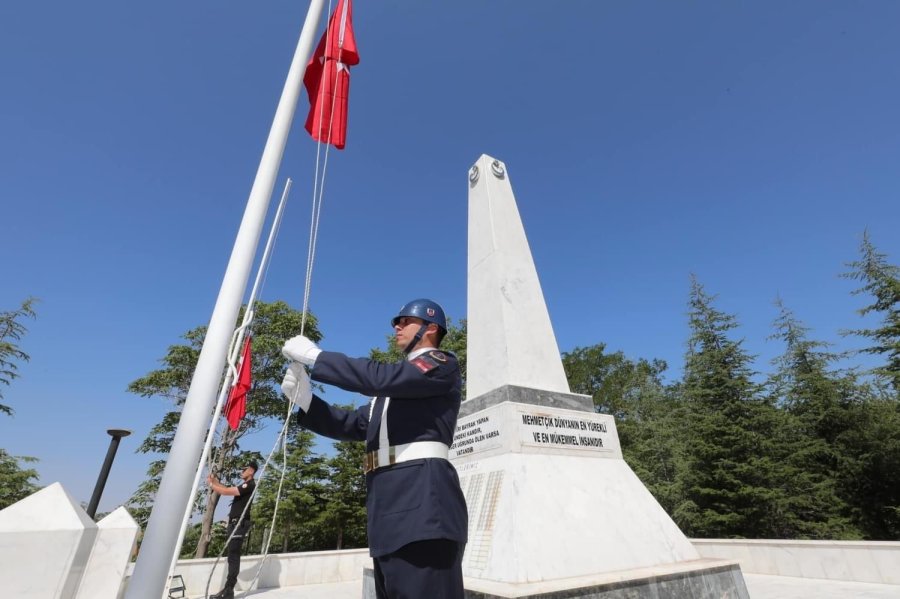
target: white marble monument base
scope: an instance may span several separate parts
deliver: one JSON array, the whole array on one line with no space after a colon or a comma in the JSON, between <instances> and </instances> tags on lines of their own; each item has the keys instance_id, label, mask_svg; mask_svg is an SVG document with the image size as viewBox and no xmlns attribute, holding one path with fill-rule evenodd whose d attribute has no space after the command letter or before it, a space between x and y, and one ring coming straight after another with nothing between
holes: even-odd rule
<instances>
[{"instance_id":1,"label":"white marble monument base","mask_svg":"<svg viewBox=\"0 0 900 599\"><path fill-rule=\"evenodd\" d=\"M662 567L632 570L550 581L516 584L495 582L468 578L464 580L466 599L750 599L737 562L713 559L701 559ZM374 576L372 568L365 568L363 576L363 599L375 599Z\"/></svg>"},{"instance_id":2,"label":"white marble monument base","mask_svg":"<svg viewBox=\"0 0 900 599\"><path fill-rule=\"evenodd\" d=\"M466 599L500 599L515 598L553 599L557 598L580 599L749 599L738 564L729 560L701 559L655 567L537 582L515 584L465 578Z\"/></svg>"},{"instance_id":3,"label":"white marble monument base","mask_svg":"<svg viewBox=\"0 0 900 599\"><path fill-rule=\"evenodd\" d=\"M480 403L489 406L459 419L450 457L459 474L469 513L469 538L463 563L466 586L477 597L520 597L535 596L596 597L747 597L739 567L732 561L704 560L622 458L613 417L588 411L550 407L540 392L514 388L528 403L505 401Z\"/></svg>"},{"instance_id":4,"label":"white marble monument base","mask_svg":"<svg viewBox=\"0 0 900 599\"><path fill-rule=\"evenodd\" d=\"M643 486L624 461L535 454L506 454L460 466L461 483L467 498L470 516L469 540L463 564L465 576L502 582L525 583L582 576L603 572L627 570L699 559L700 555L648 492L634 492Z\"/></svg>"}]
</instances>

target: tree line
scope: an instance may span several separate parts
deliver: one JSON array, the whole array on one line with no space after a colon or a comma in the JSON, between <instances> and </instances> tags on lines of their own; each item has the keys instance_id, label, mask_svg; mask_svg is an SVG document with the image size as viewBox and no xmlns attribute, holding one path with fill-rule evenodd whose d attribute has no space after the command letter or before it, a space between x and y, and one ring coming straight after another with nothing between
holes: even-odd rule
<instances>
[{"instance_id":1,"label":"tree line","mask_svg":"<svg viewBox=\"0 0 900 599\"><path fill-rule=\"evenodd\" d=\"M754 357L744 349L737 318L716 308L716 298L692 277L688 300L689 337L681 377L667 382L667 365L659 359L633 358L608 350L603 343L566 352L561 356L571 391L591 396L597 411L615 416L625 459L683 531L693 538L861 539L894 540L900 537L900 416L900 273L864 234L859 258L843 276L859 282L858 292L870 301L859 313L881 319L878 327L844 332L868 341L860 352L875 356L875 368L842 367L852 356L832 350L827 343L813 339L799 318L779 299L770 337L782 344L782 352L765 374L753 369ZM269 551L291 551L365 546L364 480L360 470L361 444L336 443L337 453L331 457L315 454L308 432L299 432L288 459L289 473ZM254 511L254 522L271 525L277 480L263 483ZM458 354L465 369L466 322L451 324L446 348ZM372 358L387 361L403 359L389 336L386 347L371 350ZM262 547L267 533L259 529L251 539L251 551Z\"/></svg>"},{"instance_id":2,"label":"tree line","mask_svg":"<svg viewBox=\"0 0 900 599\"><path fill-rule=\"evenodd\" d=\"M784 349L765 376L753 371L753 358L736 335L737 318L716 308L715 298L693 277L688 302L689 336L681 379L667 383L662 380L667 365L659 360L629 359L620 352L607 353L604 344L576 349L562 356L572 392L592 395L597 411L615 415L624 458L686 535L701 538L854 539L893 540L900 538L900 271L864 234L858 259L843 276L862 284L858 291L871 301L859 313L880 318L878 327L844 332L868 341L862 352L875 356L879 364L870 370L838 366L847 355L831 351L828 344L811 338L801 320L780 300L771 335Z\"/></svg>"},{"instance_id":3,"label":"tree line","mask_svg":"<svg viewBox=\"0 0 900 599\"><path fill-rule=\"evenodd\" d=\"M0 312L0 413L10 417L14 416L14 410L11 406L4 404L4 388L9 387L14 380L20 376L18 371L19 363L30 361L30 356L20 348L20 341L27 332L25 320L36 318L35 306L37 299L30 297L21 302L20 306L13 310ZM37 491L38 471L27 465L37 462L35 458L27 456L15 456L0 447L0 510Z\"/></svg>"},{"instance_id":4,"label":"tree line","mask_svg":"<svg viewBox=\"0 0 900 599\"><path fill-rule=\"evenodd\" d=\"M693 277L688 298L689 333L681 376L667 381L668 364L656 358L630 358L599 343L561 354L571 391L591 396L597 411L615 416L624 458L683 531L690 537L895 540L900 538L900 406L900 270L863 235L859 257L842 276L856 281L868 304L859 312L879 321L876 327L843 332L866 340L862 353L873 355L874 367L844 366L853 357L811 337L801 320L781 301L769 336L781 343L782 353L765 373L753 370L754 357L742 346L737 318L716 308L716 297ZM317 452L312 434L293 424L282 452L276 454L261 478L253 508L254 526L247 551L288 552L365 546L365 487L361 467L363 444L335 442L333 451ZM248 415L237 430L221 432L209 468L226 478L236 474L238 465L250 458L263 462L264 455L243 448L245 437L282 419L288 408L278 389L285 365L280 349L282 342L299 331L301 315L284 302L258 303L254 326L253 383L248 396ZM144 397L168 400L172 407L137 450L157 457L127 506L142 526L149 515L206 329L199 326L184 335L184 342L169 347L159 367L129 385L129 391ZM181 556L219 555L224 539L224 523L212 520L219 497L201 490ZM465 361L466 322L452 323L444 346ZM390 336L385 346L371 350L371 358L387 361L403 359ZM314 317L308 316L305 333L317 342L322 336ZM276 519L272 522L283 471L284 479ZM0 477L7 481L6 463L0 454Z\"/></svg>"}]
</instances>

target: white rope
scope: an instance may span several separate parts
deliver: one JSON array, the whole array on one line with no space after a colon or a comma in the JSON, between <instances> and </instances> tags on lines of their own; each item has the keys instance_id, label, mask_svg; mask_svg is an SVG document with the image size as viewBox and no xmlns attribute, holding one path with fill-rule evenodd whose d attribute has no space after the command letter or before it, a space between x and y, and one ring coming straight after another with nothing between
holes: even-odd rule
<instances>
[{"instance_id":1,"label":"white rope","mask_svg":"<svg viewBox=\"0 0 900 599\"><path fill-rule=\"evenodd\" d=\"M243 344L244 332L250 329L255 315L254 307L258 296L264 286L270 264L269 258L281 226L281 220L292 182L290 177L286 183L273 223L244 315L242 323L233 333L229 350L228 368L219 393L210 429L196 474L189 502L186 507L181 530L171 564L165 587L169 585L181 548L188 521L193 511L193 502L197 491L204 466L212 473L214 460L210 451L214 438L222 439L224 432L219 433L220 416L224 401L230 390L237 382L237 369L235 365L239 357L243 355ZM225 545L233 538L233 531ZM211 531L207 540L211 538Z\"/></svg>"},{"instance_id":2,"label":"white rope","mask_svg":"<svg viewBox=\"0 0 900 599\"><path fill-rule=\"evenodd\" d=\"M284 448L284 441L289 425L291 410L289 406L287 418L278 436L259 473L259 482L255 486L253 491L230 535L228 536L211 569L204 592L204 596L208 596L211 582L216 568L231 541L243 522L265 476L265 473L271 460L280 443ZM258 571L248 589L244 594L250 590L257 579L267 556L264 552ZM283 482L285 467L282 470L282 482ZM286 452L283 464L286 466ZM278 501L277 499L275 509L277 514L277 507ZM279 496L281 489L281 483L279 486Z\"/></svg>"},{"instance_id":3,"label":"white rope","mask_svg":"<svg viewBox=\"0 0 900 599\"><path fill-rule=\"evenodd\" d=\"M261 557L256 573L242 596L254 588L268 557L268 552L275 528L287 467L287 433L293 410L290 402L284 424L275 444L267 457L260 473L259 480L237 523L225 543L211 569L205 591L208 597L210 583L217 564L226 550L235 533L239 528L263 480L267 468L280 442L282 450L282 469L273 509L273 514L268 536L264 535ZM300 334L304 335L309 306L312 275L315 258L330 148L330 143L325 143L324 161L321 161L321 149L323 142L317 136L317 145L307 262L303 299ZM332 94L329 128L329 142L334 123L337 94ZM330 27L326 26L326 37L325 48L330 48ZM323 112L319 111L318 133L322 131ZM331 1L329 0L328 14L331 14ZM320 86L320 93L324 96L324 86ZM344 52L342 46L338 52ZM341 53L337 60L340 62ZM342 21L346 18L343 14Z\"/></svg>"},{"instance_id":4,"label":"white rope","mask_svg":"<svg viewBox=\"0 0 900 599\"><path fill-rule=\"evenodd\" d=\"M273 515L272 528L277 517L277 511L287 465L286 444L287 434L292 410L290 401L284 424L274 445L267 457L259 473L259 480L252 493L231 533L227 538L211 569L204 594L209 595L209 586L218 563L243 521L264 479L265 473L272 458L280 443L282 444L283 458L283 465ZM265 260L258 284L260 292L264 286L270 264L269 260ZM251 589L256 582L267 557L268 543L267 543L257 572L249 586ZM272 232L273 240L277 238L282 222L280 218L276 218ZM279 211L283 210L284 203L290 188L291 181L289 178ZM252 320L253 313L252 306L248 306ZM236 373L236 369L230 364L232 371ZM221 419L216 419L217 428ZM249 322L242 326L250 326Z\"/></svg>"},{"instance_id":5,"label":"white rope","mask_svg":"<svg viewBox=\"0 0 900 599\"><path fill-rule=\"evenodd\" d=\"M273 511L273 515L269 530L268 536L264 535L264 545L262 549L260 562L255 574L244 594L254 589L254 585L256 584L268 557L268 552L272 537L274 533L274 527L277 519L278 509L282 492L284 480L287 469L287 433L292 412L292 408L293 404L289 402L285 423L273 449L266 461L267 465L280 441L282 448L282 468Z\"/></svg>"},{"instance_id":6,"label":"white rope","mask_svg":"<svg viewBox=\"0 0 900 599\"><path fill-rule=\"evenodd\" d=\"M325 141L325 155L321 170L321 183L319 176L319 172L322 142L321 136L324 114L320 109L318 117L316 142L317 141L316 161L314 181L312 210L307 264L307 271L304 285L303 310L301 324L301 335L304 334L311 287L311 283L324 190L331 144ZM332 94L328 130L330 143L334 123L337 94ZM326 39L325 46L326 52L330 49L331 35L330 20L325 33ZM342 31L337 62L341 64L343 49L343 33ZM324 97L325 85L320 85L319 98L321 102ZM346 20L347 3L345 3L343 13L341 17L342 25ZM329 0L328 14L331 14L331 0Z\"/></svg>"}]
</instances>

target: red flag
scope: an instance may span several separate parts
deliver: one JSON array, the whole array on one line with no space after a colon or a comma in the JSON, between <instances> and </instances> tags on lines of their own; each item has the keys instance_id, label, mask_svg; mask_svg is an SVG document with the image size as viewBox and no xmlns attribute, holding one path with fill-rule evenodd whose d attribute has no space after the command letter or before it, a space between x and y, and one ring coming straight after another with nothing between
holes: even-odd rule
<instances>
[{"instance_id":1,"label":"red flag","mask_svg":"<svg viewBox=\"0 0 900 599\"><path fill-rule=\"evenodd\" d=\"M246 412L246 397L251 385L251 370L252 366L251 351L251 336L248 335L245 342L243 352L238 367L237 380L233 383L225 409L225 414L231 429L237 429Z\"/></svg>"},{"instance_id":2,"label":"red flag","mask_svg":"<svg viewBox=\"0 0 900 599\"><path fill-rule=\"evenodd\" d=\"M337 7L330 19L327 30L321 39L305 71L304 82L310 101L310 108L305 127L312 137L319 141L332 144L339 149L344 149L347 129L347 113L349 89L349 66L359 64L359 57L352 27L352 0L339 0Z\"/></svg>"}]
</instances>

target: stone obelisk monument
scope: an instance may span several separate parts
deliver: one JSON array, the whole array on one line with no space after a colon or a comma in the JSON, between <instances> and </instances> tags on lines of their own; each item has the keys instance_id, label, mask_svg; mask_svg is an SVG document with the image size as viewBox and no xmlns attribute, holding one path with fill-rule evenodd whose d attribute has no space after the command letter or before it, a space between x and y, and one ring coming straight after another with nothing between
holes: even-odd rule
<instances>
[{"instance_id":1,"label":"stone obelisk monument","mask_svg":"<svg viewBox=\"0 0 900 599\"><path fill-rule=\"evenodd\" d=\"M450 456L460 475L469 510L469 539L463 564L468 596L481 597L651 598L748 597L738 564L729 561L703 559L623 460L613 417L594 413L591 397L570 393L553 330L505 164L484 154L469 171L467 388Z\"/></svg>"}]
</instances>

